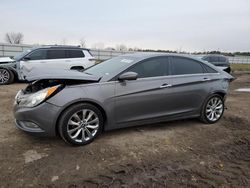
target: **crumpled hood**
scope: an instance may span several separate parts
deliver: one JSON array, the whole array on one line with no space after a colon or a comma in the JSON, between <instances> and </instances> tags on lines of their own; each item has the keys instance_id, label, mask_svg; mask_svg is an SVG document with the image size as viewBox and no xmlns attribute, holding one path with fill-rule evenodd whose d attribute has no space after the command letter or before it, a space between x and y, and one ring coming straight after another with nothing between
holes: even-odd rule
<instances>
[{"instance_id":1,"label":"crumpled hood","mask_svg":"<svg viewBox=\"0 0 250 188\"><path fill-rule=\"evenodd\" d=\"M99 81L101 77L90 75L87 74L83 72L80 72L75 70L71 70L53 69L35 68L29 72L25 78L25 80L29 81L42 80L73 80L92 81L97 82Z\"/></svg>"},{"instance_id":2,"label":"crumpled hood","mask_svg":"<svg viewBox=\"0 0 250 188\"><path fill-rule=\"evenodd\" d=\"M9 57L0 57L0 64L3 63L14 62L16 60L14 60Z\"/></svg>"}]
</instances>

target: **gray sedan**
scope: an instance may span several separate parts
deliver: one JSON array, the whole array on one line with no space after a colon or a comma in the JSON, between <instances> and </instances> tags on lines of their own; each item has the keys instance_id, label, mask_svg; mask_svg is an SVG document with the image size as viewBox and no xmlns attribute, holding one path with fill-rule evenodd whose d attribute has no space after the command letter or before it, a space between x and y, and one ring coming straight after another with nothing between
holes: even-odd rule
<instances>
[{"instance_id":1,"label":"gray sedan","mask_svg":"<svg viewBox=\"0 0 250 188\"><path fill-rule=\"evenodd\" d=\"M198 118L205 123L215 123L222 117L224 110L224 104L230 80L234 80L232 76L210 64L202 61L181 55L156 53L152 54L146 53L135 53L137 54L124 55L105 61L82 72L73 71L43 70L33 70L26 78L29 82L34 81L16 95L14 110L14 114L16 122L16 126L24 131L37 135L48 136L60 135L67 143L78 145L83 145L92 142L102 131L127 127L145 124L150 124L177 119L194 118Z\"/></svg>"}]
</instances>

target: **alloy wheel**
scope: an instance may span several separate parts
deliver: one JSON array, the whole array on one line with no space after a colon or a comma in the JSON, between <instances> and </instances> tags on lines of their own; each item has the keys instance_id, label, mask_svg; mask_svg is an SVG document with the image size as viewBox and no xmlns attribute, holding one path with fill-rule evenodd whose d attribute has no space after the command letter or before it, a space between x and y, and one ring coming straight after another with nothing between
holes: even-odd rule
<instances>
[{"instance_id":1,"label":"alloy wheel","mask_svg":"<svg viewBox=\"0 0 250 188\"><path fill-rule=\"evenodd\" d=\"M0 69L0 83L2 84L7 83L10 78L10 75L8 71L4 69Z\"/></svg>"},{"instance_id":2,"label":"alloy wheel","mask_svg":"<svg viewBox=\"0 0 250 188\"><path fill-rule=\"evenodd\" d=\"M215 97L211 98L208 102L206 106L206 111L205 111L207 119L213 122L217 121L222 115L224 106L223 103L222 99L218 97Z\"/></svg>"},{"instance_id":3,"label":"alloy wheel","mask_svg":"<svg viewBox=\"0 0 250 188\"><path fill-rule=\"evenodd\" d=\"M72 115L69 120L67 126L67 132L70 138L76 142L81 143L88 141L96 135L99 127L99 119L96 113L93 111L89 109L84 109L82 110L77 112Z\"/></svg>"}]
</instances>

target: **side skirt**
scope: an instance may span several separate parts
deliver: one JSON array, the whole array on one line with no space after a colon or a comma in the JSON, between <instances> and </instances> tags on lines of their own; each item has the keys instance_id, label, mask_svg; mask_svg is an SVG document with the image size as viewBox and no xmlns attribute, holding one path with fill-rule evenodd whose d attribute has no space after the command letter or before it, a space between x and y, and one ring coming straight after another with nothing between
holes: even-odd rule
<instances>
[{"instance_id":1,"label":"side skirt","mask_svg":"<svg viewBox=\"0 0 250 188\"><path fill-rule=\"evenodd\" d=\"M174 115L168 116L157 118L150 119L138 121L129 122L116 124L113 126L108 126L106 125L104 129L105 131L118 129L123 128L137 126L153 124L167 122L175 120L189 119L194 118L200 117L200 112L196 112L191 112L183 114Z\"/></svg>"}]
</instances>

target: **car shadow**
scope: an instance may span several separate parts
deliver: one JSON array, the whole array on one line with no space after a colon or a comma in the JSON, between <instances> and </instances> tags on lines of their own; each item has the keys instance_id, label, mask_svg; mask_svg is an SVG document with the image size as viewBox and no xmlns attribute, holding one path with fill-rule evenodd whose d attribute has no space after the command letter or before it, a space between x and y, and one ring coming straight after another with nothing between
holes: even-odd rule
<instances>
[{"instance_id":1,"label":"car shadow","mask_svg":"<svg viewBox=\"0 0 250 188\"><path fill-rule=\"evenodd\" d=\"M162 131L174 130L178 128L182 128L199 124L203 124L197 119L183 119L185 120L180 120L170 121L152 124L148 124L136 126L117 129L113 130L105 131L96 139L97 140L92 142L97 142L95 141L102 142L104 138L105 139L110 138L115 136L116 137L129 135L134 132L147 132ZM37 146L43 146L47 145L47 147L53 147L51 148L58 147L71 147L74 145L67 144L61 139L59 135L55 137L39 137L33 136L27 133L25 133L25 137L26 141L34 143ZM23 134L22 130L20 134Z\"/></svg>"},{"instance_id":2,"label":"car shadow","mask_svg":"<svg viewBox=\"0 0 250 188\"><path fill-rule=\"evenodd\" d=\"M113 130L105 131L104 130L103 135L115 134L116 135L129 133L135 131L139 131L137 132L144 131L150 131L167 130L171 130L177 128L181 128L189 126L193 126L193 124L203 124L197 119L185 119L181 120L177 120L169 121L158 123L141 125L137 126L127 127Z\"/></svg>"}]
</instances>

